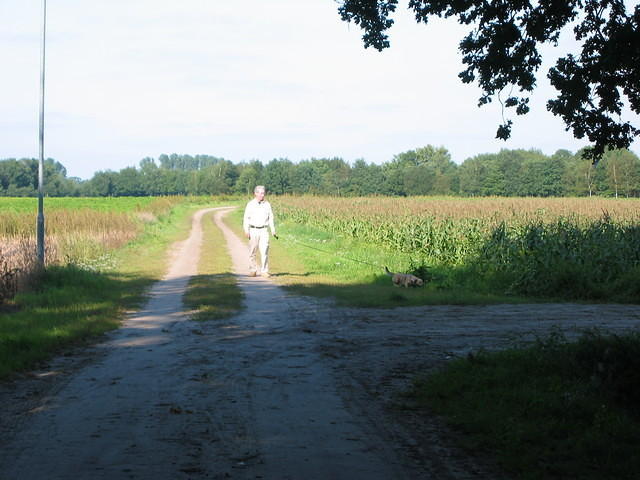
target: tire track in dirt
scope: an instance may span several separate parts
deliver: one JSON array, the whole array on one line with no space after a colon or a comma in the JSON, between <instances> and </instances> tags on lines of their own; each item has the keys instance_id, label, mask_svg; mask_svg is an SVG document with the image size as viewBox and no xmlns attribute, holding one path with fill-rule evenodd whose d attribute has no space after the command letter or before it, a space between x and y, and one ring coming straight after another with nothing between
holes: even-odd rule
<instances>
[{"instance_id":1,"label":"tire track in dirt","mask_svg":"<svg viewBox=\"0 0 640 480\"><path fill-rule=\"evenodd\" d=\"M367 415L347 408L330 363L323 361L324 355L318 347L318 338L307 325L329 319L336 311L330 302L291 295L267 279L247 276L248 266L246 244L221 222L222 212L215 215L216 224L223 231L238 279L238 284L245 294L245 311L232 319L225 328L231 335L218 343L229 347L229 354L224 357L234 365L218 365L225 372L233 372L244 390L239 396L245 403L245 418L251 431L244 446L237 445L246 457L234 466L243 470L241 478L342 479L365 478L370 479L411 478L392 448L372 430Z\"/></svg>"}]
</instances>

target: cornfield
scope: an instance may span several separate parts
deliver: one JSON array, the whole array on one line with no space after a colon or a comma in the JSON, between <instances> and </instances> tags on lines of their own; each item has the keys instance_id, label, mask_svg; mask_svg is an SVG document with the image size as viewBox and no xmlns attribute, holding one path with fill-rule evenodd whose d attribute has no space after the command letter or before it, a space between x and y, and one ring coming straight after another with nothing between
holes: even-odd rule
<instances>
[{"instance_id":1,"label":"cornfield","mask_svg":"<svg viewBox=\"0 0 640 480\"><path fill-rule=\"evenodd\" d=\"M321 197L284 197L272 201L281 220L306 225L338 235L351 237L392 250L419 256L423 264L467 271L492 282L502 282L507 291L530 295L554 295L565 291L571 298L606 298L614 287L637 297L640 293L637 286L640 275L640 201L632 199L564 198L543 199L535 198L483 198L479 199L435 197L345 199Z\"/></svg>"}]
</instances>

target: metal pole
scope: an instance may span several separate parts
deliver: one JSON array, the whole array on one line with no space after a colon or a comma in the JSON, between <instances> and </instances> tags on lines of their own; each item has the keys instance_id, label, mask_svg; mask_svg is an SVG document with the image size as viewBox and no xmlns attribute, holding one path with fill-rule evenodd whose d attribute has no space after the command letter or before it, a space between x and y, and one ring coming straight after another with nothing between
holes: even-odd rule
<instances>
[{"instance_id":1,"label":"metal pole","mask_svg":"<svg viewBox=\"0 0 640 480\"><path fill-rule=\"evenodd\" d=\"M44 243L45 237L45 227L43 193L44 195L44 98L45 76L45 48L46 26L46 0L42 0L42 25L41 48L40 81L40 100L39 123L39 155L38 178L38 205L37 228L37 254L39 266L44 266L45 258L45 247Z\"/></svg>"}]
</instances>

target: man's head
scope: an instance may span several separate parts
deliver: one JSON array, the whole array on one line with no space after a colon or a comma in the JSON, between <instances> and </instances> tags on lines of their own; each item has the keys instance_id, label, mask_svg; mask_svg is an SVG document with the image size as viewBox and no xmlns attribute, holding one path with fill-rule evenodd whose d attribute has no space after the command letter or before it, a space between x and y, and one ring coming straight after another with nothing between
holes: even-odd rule
<instances>
[{"instance_id":1,"label":"man's head","mask_svg":"<svg viewBox=\"0 0 640 480\"><path fill-rule=\"evenodd\" d=\"M265 187L261 185L257 185L254 190L254 194L255 198L259 201L263 201L265 196Z\"/></svg>"}]
</instances>

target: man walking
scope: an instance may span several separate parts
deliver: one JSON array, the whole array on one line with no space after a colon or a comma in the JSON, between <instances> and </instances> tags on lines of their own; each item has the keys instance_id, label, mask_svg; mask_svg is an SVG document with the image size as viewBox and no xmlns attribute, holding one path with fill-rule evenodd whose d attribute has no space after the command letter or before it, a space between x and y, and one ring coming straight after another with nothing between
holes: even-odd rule
<instances>
[{"instance_id":1,"label":"man walking","mask_svg":"<svg viewBox=\"0 0 640 480\"><path fill-rule=\"evenodd\" d=\"M265 195L265 186L259 185L254 188L254 199L248 202L244 212L243 227L245 234L249 240L249 276L256 276L258 272L256 258L257 250L260 249L261 263L260 274L264 277L269 277L268 253L269 245L269 233L267 228L270 230L272 235L276 235L274 224L274 217L270 203L264 199Z\"/></svg>"}]
</instances>

